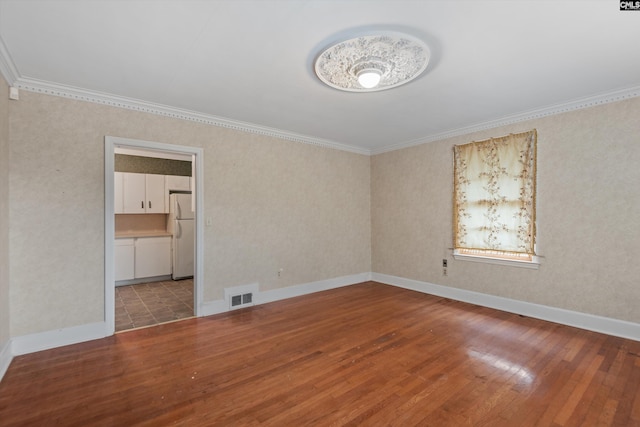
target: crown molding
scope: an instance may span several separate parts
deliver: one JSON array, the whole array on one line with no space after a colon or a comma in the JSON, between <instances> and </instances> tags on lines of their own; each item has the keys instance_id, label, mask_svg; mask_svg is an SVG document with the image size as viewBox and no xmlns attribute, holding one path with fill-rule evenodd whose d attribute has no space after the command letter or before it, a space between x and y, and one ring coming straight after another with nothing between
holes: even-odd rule
<instances>
[{"instance_id":1,"label":"crown molding","mask_svg":"<svg viewBox=\"0 0 640 427\"><path fill-rule=\"evenodd\" d=\"M322 139L276 129L202 113L120 96L49 82L31 78L19 77L12 85L22 90L111 106L195 122L292 141L366 155L370 155L370 150Z\"/></svg>"},{"instance_id":2,"label":"crown molding","mask_svg":"<svg viewBox=\"0 0 640 427\"><path fill-rule=\"evenodd\" d=\"M375 155L442 140L449 138L468 134L479 131L495 128L512 124L536 119L582 109L633 98L640 96L640 86L633 87L582 98L560 104L553 105L508 116L495 120L484 122L469 126L458 128L426 137L387 146L371 150L369 155Z\"/></svg>"},{"instance_id":3,"label":"crown molding","mask_svg":"<svg viewBox=\"0 0 640 427\"><path fill-rule=\"evenodd\" d=\"M63 85L31 78L21 77L1 37L0 38L0 71L9 85L23 90L100 104L201 123L251 133L369 156L398 150L467 134L558 114L629 99L640 96L640 86L637 86L599 94L524 112L489 121L479 123L400 143L369 150L365 148L340 143L333 141L294 133L282 130L234 120L125 97Z\"/></svg>"},{"instance_id":4,"label":"crown molding","mask_svg":"<svg viewBox=\"0 0 640 427\"><path fill-rule=\"evenodd\" d=\"M480 123L397 144L390 145L372 150L276 129L172 107L130 98L122 97L39 80L19 77L10 85L23 90L100 104L200 123L302 143L365 155L375 155L402 149L494 128L605 104L629 99L640 96L640 86L628 88L578 99L564 103L553 105L508 116L495 120ZM0 61L0 71L4 72L4 61ZM9 60L9 72L16 71ZM2 46L0 42L0 60L3 56Z\"/></svg>"}]
</instances>

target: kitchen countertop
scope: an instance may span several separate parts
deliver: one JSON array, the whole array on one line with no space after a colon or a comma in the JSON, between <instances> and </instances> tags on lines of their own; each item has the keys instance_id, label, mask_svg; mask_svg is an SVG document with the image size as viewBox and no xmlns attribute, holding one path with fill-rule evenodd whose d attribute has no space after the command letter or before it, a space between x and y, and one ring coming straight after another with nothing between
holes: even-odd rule
<instances>
[{"instance_id":1,"label":"kitchen countertop","mask_svg":"<svg viewBox=\"0 0 640 427\"><path fill-rule=\"evenodd\" d=\"M163 231L133 231L119 232L115 233L115 239L124 238L128 238L151 237L161 237L172 236L172 234L166 231L162 230Z\"/></svg>"}]
</instances>

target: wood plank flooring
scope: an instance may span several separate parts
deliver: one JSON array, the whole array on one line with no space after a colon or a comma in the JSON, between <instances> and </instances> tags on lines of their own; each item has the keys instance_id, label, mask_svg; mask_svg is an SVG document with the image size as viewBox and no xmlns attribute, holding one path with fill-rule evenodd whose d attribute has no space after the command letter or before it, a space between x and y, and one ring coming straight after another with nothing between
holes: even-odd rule
<instances>
[{"instance_id":1,"label":"wood plank flooring","mask_svg":"<svg viewBox=\"0 0 640 427\"><path fill-rule=\"evenodd\" d=\"M640 426L640 343L370 282L347 287L204 318L196 318L118 334L108 338L16 357L0 384L0 426L161 426L165 425L210 426Z\"/></svg>"}]
</instances>

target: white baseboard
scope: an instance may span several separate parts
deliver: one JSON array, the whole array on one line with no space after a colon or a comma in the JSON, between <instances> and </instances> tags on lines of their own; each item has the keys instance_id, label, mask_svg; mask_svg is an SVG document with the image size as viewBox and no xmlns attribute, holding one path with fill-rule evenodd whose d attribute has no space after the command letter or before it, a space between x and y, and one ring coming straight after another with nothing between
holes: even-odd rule
<instances>
[{"instance_id":1,"label":"white baseboard","mask_svg":"<svg viewBox=\"0 0 640 427\"><path fill-rule=\"evenodd\" d=\"M246 289L254 292L253 301L254 305L258 305L285 299L304 295L354 284L371 280L371 272L362 273L302 284L271 290L261 292L255 290L256 285L259 289L259 284L252 284L232 289ZM202 317L231 311L227 299L204 302L201 306Z\"/></svg>"},{"instance_id":2,"label":"white baseboard","mask_svg":"<svg viewBox=\"0 0 640 427\"><path fill-rule=\"evenodd\" d=\"M455 288L433 284L405 278L377 273L372 273L372 280L382 283L433 295L447 298L531 317L592 331L634 340L640 341L640 324L553 307L542 305Z\"/></svg>"},{"instance_id":3,"label":"white baseboard","mask_svg":"<svg viewBox=\"0 0 640 427\"><path fill-rule=\"evenodd\" d=\"M199 312L198 317L208 316L223 313L229 311L228 302L222 299L223 300L217 300L204 302L200 304L200 308Z\"/></svg>"},{"instance_id":4,"label":"white baseboard","mask_svg":"<svg viewBox=\"0 0 640 427\"><path fill-rule=\"evenodd\" d=\"M98 322L72 327L42 332L16 337L7 342L0 355L0 379L8 367L13 356L25 354L102 338L108 336L106 322ZM371 279L371 273L366 273L346 276L257 293L254 300L255 304L262 304L279 300L363 282ZM207 316L229 311L228 301L222 300L216 300L202 303L200 307L201 316Z\"/></svg>"},{"instance_id":5,"label":"white baseboard","mask_svg":"<svg viewBox=\"0 0 640 427\"><path fill-rule=\"evenodd\" d=\"M255 297L255 305L263 304L313 293L337 288L355 284L371 280L371 273L368 272L313 282L292 286L260 292Z\"/></svg>"},{"instance_id":6,"label":"white baseboard","mask_svg":"<svg viewBox=\"0 0 640 427\"><path fill-rule=\"evenodd\" d=\"M115 281L115 287L139 284L156 282L163 281L168 281L172 280L172 275L164 275L160 276L148 277L143 278Z\"/></svg>"},{"instance_id":7,"label":"white baseboard","mask_svg":"<svg viewBox=\"0 0 640 427\"><path fill-rule=\"evenodd\" d=\"M11 350L11 340L7 340L4 344L0 351L0 379L1 381L9 366L13 357Z\"/></svg>"},{"instance_id":8,"label":"white baseboard","mask_svg":"<svg viewBox=\"0 0 640 427\"><path fill-rule=\"evenodd\" d=\"M88 324L31 334L17 337L11 339L11 352L14 356L21 355L77 343L103 338L108 336L106 322L97 322Z\"/></svg>"},{"instance_id":9,"label":"white baseboard","mask_svg":"<svg viewBox=\"0 0 640 427\"><path fill-rule=\"evenodd\" d=\"M368 272L260 292L254 295L254 303L257 305L351 285L372 280L378 282L420 292L544 320L619 337L640 341L640 324L552 307L433 284L384 274ZM35 352L72 344L103 338L108 335L105 321L16 337L6 342L0 352L0 381L6 372L14 356ZM217 300L203 303L200 307L201 316L207 316L230 311L227 300Z\"/></svg>"}]
</instances>

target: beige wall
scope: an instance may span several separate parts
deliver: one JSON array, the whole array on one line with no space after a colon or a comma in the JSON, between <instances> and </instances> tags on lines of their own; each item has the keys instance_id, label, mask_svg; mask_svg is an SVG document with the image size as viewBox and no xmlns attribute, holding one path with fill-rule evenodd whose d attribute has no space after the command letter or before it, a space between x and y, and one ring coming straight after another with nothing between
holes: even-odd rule
<instances>
[{"instance_id":1,"label":"beige wall","mask_svg":"<svg viewBox=\"0 0 640 427\"><path fill-rule=\"evenodd\" d=\"M10 337L9 274L9 245L8 241L9 225L9 135L8 86L4 79L0 76L0 352L4 347Z\"/></svg>"},{"instance_id":2,"label":"beige wall","mask_svg":"<svg viewBox=\"0 0 640 427\"><path fill-rule=\"evenodd\" d=\"M11 139L10 196L11 335L15 336L103 321L104 267L104 135L200 147L204 148L204 215L213 219L213 225L204 229L204 301L223 299L223 288L258 282L262 291L370 271L370 157L186 121L28 92L21 92L21 101L10 104Z\"/></svg>"},{"instance_id":3,"label":"beige wall","mask_svg":"<svg viewBox=\"0 0 640 427\"><path fill-rule=\"evenodd\" d=\"M636 191L640 176L640 121L640 98L605 105L369 157L217 127L23 91L20 101L8 101L5 83L0 86L0 263L11 268L11 287L7 267L0 273L0 346L9 334L14 336L103 321L103 284L104 135L108 135L204 148L205 216L213 218L213 226L205 228L204 300L211 301L223 298L222 288L259 282L261 291L371 271L640 323L639 263L634 260L636 242L640 241L640 192ZM533 128L538 128L538 203L539 253L545 258L539 271L451 260L451 149L453 145ZM449 276L441 276L441 259L449 258Z\"/></svg>"},{"instance_id":4,"label":"beige wall","mask_svg":"<svg viewBox=\"0 0 640 427\"><path fill-rule=\"evenodd\" d=\"M372 267L374 272L386 274L634 322L640 322L640 264L637 260L637 247L640 240L640 114L640 98L623 101L480 132L383 154L372 157ZM452 244L452 145L533 129L538 129L538 250L544 261L539 271L453 260L449 249ZM442 276L442 258L449 258L448 276Z\"/></svg>"}]
</instances>

